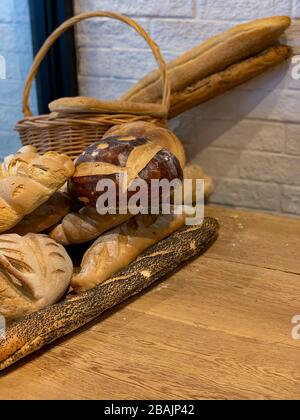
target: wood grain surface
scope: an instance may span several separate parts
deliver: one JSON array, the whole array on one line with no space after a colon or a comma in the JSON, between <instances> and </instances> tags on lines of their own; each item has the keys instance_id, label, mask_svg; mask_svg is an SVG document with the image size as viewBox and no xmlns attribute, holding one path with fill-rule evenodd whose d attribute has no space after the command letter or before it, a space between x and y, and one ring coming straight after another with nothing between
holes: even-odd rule
<instances>
[{"instance_id":1,"label":"wood grain surface","mask_svg":"<svg viewBox=\"0 0 300 420\"><path fill-rule=\"evenodd\" d=\"M207 253L186 266L168 279L137 298L108 313L98 321L47 350L43 351L10 369L0 375L0 399L185 399L300 399L300 341L291 340L291 318L300 313L300 220L210 207L206 215L218 218L221 225L220 238Z\"/></svg>"}]
</instances>

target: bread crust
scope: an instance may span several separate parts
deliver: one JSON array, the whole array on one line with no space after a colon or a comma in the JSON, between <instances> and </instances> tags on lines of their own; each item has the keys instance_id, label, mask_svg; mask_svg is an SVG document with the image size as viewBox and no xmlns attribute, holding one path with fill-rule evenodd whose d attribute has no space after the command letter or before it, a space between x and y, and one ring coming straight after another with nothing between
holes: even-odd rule
<instances>
[{"instance_id":1,"label":"bread crust","mask_svg":"<svg viewBox=\"0 0 300 420\"><path fill-rule=\"evenodd\" d=\"M96 209L91 207L84 207L78 212L71 213L65 216L59 225L52 229L49 235L53 239L58 243L66 246L85 243L96 239L104 233L116 227L130 219L132 215L99 215Z\"/></svg>"},{"instance_id":2,"label":"bread crust","mask_svg":"<svg viewBox=\"0 0 300 420\"><path fill-rule=\"evenodd\" d=\"M236 26L225 32L209 39L168 64L169 74L172 90L172 94L182 90L202 79L224 70L233 64L248 58L264 50L273 45L291 24L291 19L286 16L276 16L274 17L260 19ZM149 102L153 103L159 100L162 91L160 75L159 71L154 71L141 80L122 96L120 100L136 102Z\"/></svg>"},{"instance_id":3,"label":"bread crust","mask_svg":"<svg viewBox=\"0 0 300 420\"><path fill-rule=\"evenodd\" d=\"M179 139L171 130L164 128L158 127L154 124L140 121L141 122L134 122L112 127L104 136L103 139L108 138L111 136L125 136L144 137L148 140L155 144L160 146L168 150L176 156L180 163L182 170L186 164L186 156L184 148L182 143Z\"/></svg>"},{"instance_id":4,"label":"bread crust","mask_svg":"<svg viewBox=\"0 0 300 420\"><path fill-rule=\"evenodd\" d=\"M11 156L5 160L1 167L0 188L0 232L4 232L9 230L16 226L24 217L30 214L40 206L49 200L52 195L63 186L68 179L74 174L75 168L72 160L68 157L55 152L49 152L42 156L35 153L34 150L28 150L21 149L15 156Z\"/></svg>"},{"instance_id":5,"label":"bread crust","mask_svg":"<svg viewBox=\"0 0 300 420\"><path fill-rule=\"evenodd\" d=\"M289 46L279 45L270 48L258 54L238 63L234 64L225 70L221 72L216 73L193 84L184 89L173 94L171 98L171 106L169 114L169 118L173 118L182 113L187 111L224 93L262 74L272 68L288 59L292 54L292 50Z\"/></svg>"},{"instance_id":6,"label":"bread crust","mask_svg":"<svg viewBox=\"0 0 300 420\"><path fill-rule=\"evenodd\" d=\"M47 202L43 204L30 214L28 215L19 223L16 226L6 233L14 233L23 236L29 233L40 233L45 231L56 225L69 213L71 205L71 201L66 194L60 192L56 192Z\"/></svg>"},{"instance_id":7,"label":"bread crust","mask_svg":"<svg viewBox=\"0 0 300 420\"><path fill-rule=\"evenodd\" d=\"M81 266L81 270L79 274L74 276L72 280L72 287L76 292L81 293L94 287L104 282L114 274L121 270L131 263L141 254L146 250L184 226L185 222L185 214L177 215L172 214L155 216L151 215L139 215L115 229L100 237L85 254Z\"/></svg>"},{"instance_id":8,"label":"bread crust","mask_svg":"<svg viewBox=\"0 0 300 420\"><path fill-rule=\"evenodd\" d=\"M38 235L30 233L23 237L15 234L0 235L0 314L4 316L8 319L16 319L36 311L57 302L68 289L73 271L73 265L71 260L64 248L45 235Z\"/></svg>"}]
</instances>

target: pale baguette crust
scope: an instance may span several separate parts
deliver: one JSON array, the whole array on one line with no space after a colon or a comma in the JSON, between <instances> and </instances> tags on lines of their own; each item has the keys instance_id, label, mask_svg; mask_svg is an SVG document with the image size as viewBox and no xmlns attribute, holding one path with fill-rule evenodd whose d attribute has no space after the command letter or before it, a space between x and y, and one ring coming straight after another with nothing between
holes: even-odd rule
<instances>
[{"instance_id":1,"label":"pale baguette crust","mask_svg":"<svg viewBox=\"0 0 300 420\"><path fill-rule=\"evenodd\" d=\"M87 252L84 257L81 266L81 270L79 274L74 276L71 283L74 290L80 293L90 289L104 282L114 274L121 270L131 263L142 253L149 248L184 226L185 222L185 215L171 215L160 216L140 215L110 232L100 237Z\"/></svg>"},{"instance_id":2,"label":"pale baguette crust","mask_svg":"<svg viewBox=\"0 0 300 420\"><path fill-rule=\"evenodd\" d=\"M98 238L102 234L129 220L133 216L129 215L105 215L103 216L98 214L96 209L89 207L84 207L78 212L71 213L65 216L59 225L54 228L50 233L50 237L60 244L65 246L85 243Z\"/></svg>"},{"instance_id":3,"label":"pale baguette crust","mask_svg":"<svg viewBox=\"0 0 300 420\"><path fill-rule=\"evenodd\" d=\"M61 98L50 103L49 108L52 112L65 113L79 113L77 114L86 113L91 113L106 114L110 113L115 114L120 114L125 113L131 115L149 116L150 115L155 118L166 118L169 110L161 104L136 104L131 102L119 101L102 101L94 98L86 97L72 97L70 98Z\"/></svg>"},{"instance_id":4,"label":"pale baguette crust","mask_svg":"<svg viewBox=\"0 0 300 420\"><path fill-rule=\"evenodd\" d=\"M268 18L256 20L248 23L239 25L221 34L209 39L203 43L168 64L169 73L172 89L172 93L182 90L196 82L211 75L219 72L234 64L262 51L274 44L283 33L291 25L291 18L284 16L277 16ZM159 71L154 71L140 81L132 88L121 97L121 100L143 103L154 103L160 99L162 90L160 75Z\"/></svg>"},{"instance_id":5,"label":"pale baguette crust","mask_svg":"<svg viewBox=\"0 0 300 420\"><path fill-rule=\"evenodd\" d=\"M181 91L174 93L171 98L171 106L169 114L169 118L173 118L180 114L189 110L248 81L262 74L268 70L285 61L291 56L292 52L291 48L287 46L283 46L279 45L268 49L248 59L233 65L221 72L212 75L204 79L199 81L185 89Z\"/></svg>"},{"instance_id":6,"label":"pale baguette crust","mask_svg":"<svg viewBox=\"0 0 300 420\"><path fill-rule=\"evenodd\" d=\"M71 203L70 199L63 193L57 191L47 202L43 204L30 214L28 215L19 223L16 226L6 233L14 233L23 236L29 233L38 233L43 232L49 229L60 222L70 211Z\"/></svg>"}]
</instances>

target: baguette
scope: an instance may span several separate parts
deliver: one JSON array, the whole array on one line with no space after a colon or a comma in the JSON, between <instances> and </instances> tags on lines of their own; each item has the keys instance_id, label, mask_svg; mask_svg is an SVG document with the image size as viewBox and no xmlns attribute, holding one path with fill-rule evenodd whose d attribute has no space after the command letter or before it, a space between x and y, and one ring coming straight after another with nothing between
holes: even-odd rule
<instances>
[{"instance_id":1,"label":"baguette","mask_svg":"<svg viewBox=\"0 0 300 420\"><path fill-rule=\"evenodd\" d=\"M185 222L185 215L172 215L155 216L153 215L139 215L115 229L99 238L85 254L81 266L81 270L79 274L74 276L72 280L72 287L76 292L81 293L94 287L104 282L108 279L115 273L121 270L131 263L143 252L147 249L165 238L184 226Z\"/></svg>"},{"instance_id":2,"label":"baguette","mask_svg":"<svg viewBox=\"0 0 300 420\"><path fill-rule=\"evenodd\" d=\"M171 98L171 107L169 113L169 119L173 118L180 114L193 108L244 83L283 62L291 56L292 52L291 47L279 45L270 48L262 52L239 63L233 65L221 72L212 75L191 85L184 89L173 94Z\"/></svg>"},{"instance_id":3,"label":"baguette","mask_svg":"<svg viewBox=\"0 0 300 420\"><path fill-rule=\"evenodd\" d=\"M30 214L28 215L19 223L16 226L6 233L14 233L23 236L29 233L38 233L43 232L49 229L60 222L70 211L71 203L70 199L64 194L60 192L56 192L47 202L43 204Z\"/></svg>"},{"instance_id":4,"label":"baguette","mask_svg":"<svg viewBox=\"0 0 300 420\"><path fill-rule=\"evenodd\" d=\"M79 296L76 296L65 301L28 316L8 327L5 335L0 340L0 370L4 370L21 359L76 330L97 318L104 312L138 294L143 290L149 287L158 280L171 273L184 262L199 255L203 254L217 237L219 226L217 221L213 219L205 219L202 225L186 227L172 235L167 239L159 243L142 255L132 264L121 272L117 274L104 284Z\"/></svg>"},{"instance_id":5,"label":"baguette","mask_svg":"<svg viewBox=\"0 0 300 420\"><path fill-rule=\"evenodd\" d=\"M239 25L229 30L206 41L173 61L169 63L168 67L172 90L172 94L176 92L181 91L202 79L224 70L233 64L248 58L272 46L291 24L291 18L284 16L276 16L268 18L256 20L251 22ZM120 100L142 103L155 103L161 99L162 83L159 70L156 70L144 78L122 96Z\"/></svg>"},{"instance_id":6,"label":"baguette","mask_svg":"<svg viewBox=\"0 0 300 420\"><path fill-rule=\"evenodd\" d=\"M87 206L82 208L79 212L74 212L65 216L60 224L55 227L49 234L50 237L60 244L66 246L85 243L96 239L101 235L106 232L129 220L133 216L129 215L99 215L95 208Z\"/></svg>"},{"instance_id":7,"label":"baguette","mask_svg":"<svg viewBox=\"0 0 300 420\"><path fill-rule=\"evenodd\" d=\"M162 119L166 118L168 111L167 107L160 104L146 104L148 105L134 103L130 101L127 102L123 101L103 101L93 98L79 96L81 97L61 98L50 103L49 106L50 111L54 113L71 114L78 114L85 113L92 114L96 113L101 114L122 114L143 116L148 119L149 115L154 118L158 119Z\"/></svg>"},{"instance_id":8,"label":"baguette","mask_svg":"<svg viewBox=\"0 0 300 420\"><path fill-rule=\"evenodd\" d=\"M2 167L2 177L0 180L0 232L4 232L16 226L21 220L47 201L56 191L64 185L68 178L74 174L75 166L69 157L53 152L49 152L42 156L38 156L25 162L22 158L22 153L11 159L4 173Z\"/></svg>"}]
</instances>

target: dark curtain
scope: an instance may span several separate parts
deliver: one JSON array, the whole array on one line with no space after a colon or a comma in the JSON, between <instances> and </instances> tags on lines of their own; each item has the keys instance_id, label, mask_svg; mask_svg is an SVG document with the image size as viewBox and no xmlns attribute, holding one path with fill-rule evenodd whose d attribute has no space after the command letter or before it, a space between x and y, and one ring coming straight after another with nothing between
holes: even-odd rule
<instances>
[{"instance_id":1,"label":"dark curtain","mask_svg":"<svg viewBox=\"0 0 300 420\"><path fill-rule=\"evenodd\" d=\"M40 68L37 78L37 88L39 111L40 114L49 113L48 104L55 99L68 96L76 96L78 92L75 43L74 30L69 30L52 48L44 60ZM34 54L36 54L48 36L62 23L67 19L73 16L73 0L29 0L30 8L32 31L32 38Z\"/></svg>"}]
</instances>

